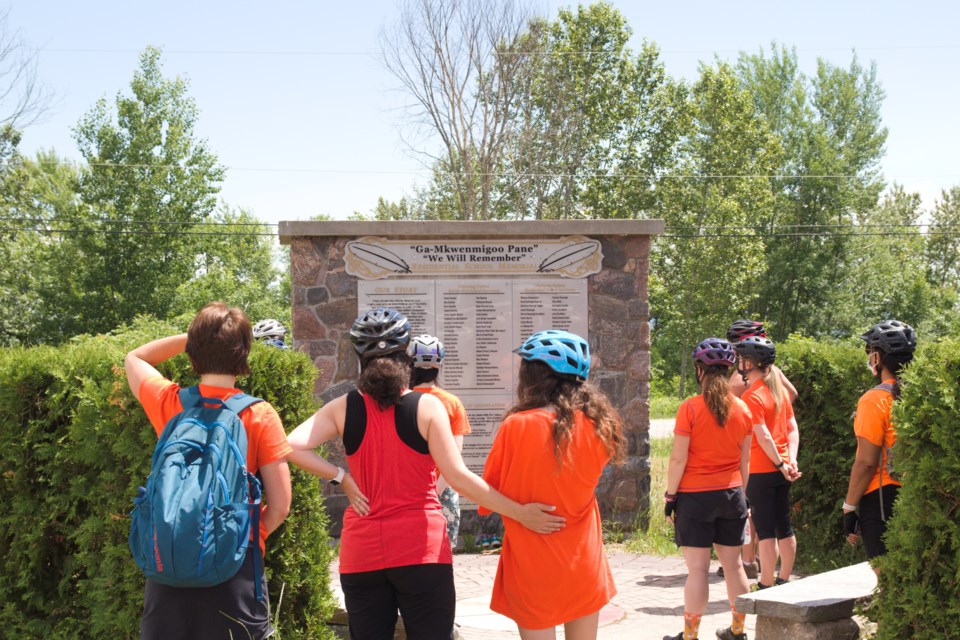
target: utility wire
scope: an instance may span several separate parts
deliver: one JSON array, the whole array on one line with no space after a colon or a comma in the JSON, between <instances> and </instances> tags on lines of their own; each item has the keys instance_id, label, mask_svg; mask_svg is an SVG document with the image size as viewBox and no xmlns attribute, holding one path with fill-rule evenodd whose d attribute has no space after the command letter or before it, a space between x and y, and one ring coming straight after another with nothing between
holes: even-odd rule
<instances>
[{"instance_id":1,"label":"utility wire","mask_svg":"<svg viewBox=\"0 0 960 640\"><path fill-rule=\"evenodd\" d=\"M645 179L649 180L672 179L781 179L862 179L870 177L853 174L676 174L672 173L658 174L650 174L607 172L578 173L522 172L473 172L473 177L514 178L582 178L623 179ZM223 166L227 170L245 172L301 173L343 175L454 175L466 177L465 172L437 170L428 168L414 170L374 170L283 167L278 168L268 167ZM175 164L90 162L80 166L117 169L123 168L134 169L186 169L187 167ZM885 176L892 179L905 178L932 178L939 179L960 177L960 173L954 174L924 175L905 175ZM45 160L34 163L42 165L52 165L61 164L62 160Z\"/></svg>"}]
</instances>

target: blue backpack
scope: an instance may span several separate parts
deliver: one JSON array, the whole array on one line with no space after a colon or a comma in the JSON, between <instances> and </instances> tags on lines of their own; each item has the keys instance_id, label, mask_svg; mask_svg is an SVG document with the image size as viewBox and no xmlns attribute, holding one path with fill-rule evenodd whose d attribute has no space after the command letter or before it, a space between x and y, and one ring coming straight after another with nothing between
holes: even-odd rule
<instances>
[{"instance_id":1,"label":"blue backpack","mask_svg":"<svg viewBox=\"0 0 960 640\"><path fill-rule=\"evenodd\" d=\"M184 587L206 587L219 584L233 577L241 566L253 537L256 598L261 601L262 558L259 547L259 523L262 490L258 479L246 467L247 433L238 414L261 399L238 393L225 400L202 397L197 386L180 390L179 397L184 410L169 421L159 438L152 460L150 475L134 501L129 543L134 560L147 578L166 585Z\"/></svg>"}]
</instances>

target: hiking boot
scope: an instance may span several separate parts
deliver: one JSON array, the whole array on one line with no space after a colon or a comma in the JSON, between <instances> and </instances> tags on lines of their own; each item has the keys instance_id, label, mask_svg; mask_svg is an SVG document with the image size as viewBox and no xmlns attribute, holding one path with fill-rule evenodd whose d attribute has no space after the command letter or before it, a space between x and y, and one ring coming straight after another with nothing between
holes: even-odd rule
<instances>
[{"instance_id":1,"label":"hiking boot","mask_svg":"<svg viewBox=\"0 0 960 640\"><path fill-rule=\"evenodd\" d=\"M754 579L758 578L760 570L758 562L754 561L749 563L745 562L743 564L745 574L748 579Z\"/></svg>"},{"instance_id":2,"label":"hiking boot","mask_svg":"<svg viewBox=\"0 0 960 640\"><path fill-rule=\"evenodd\" d=\"M721 630L716 630L716 637L720 640L747 640L747 635L745 632L738 634L733 634L731 627L726 628Z\"/></svg>"}]
</instances>

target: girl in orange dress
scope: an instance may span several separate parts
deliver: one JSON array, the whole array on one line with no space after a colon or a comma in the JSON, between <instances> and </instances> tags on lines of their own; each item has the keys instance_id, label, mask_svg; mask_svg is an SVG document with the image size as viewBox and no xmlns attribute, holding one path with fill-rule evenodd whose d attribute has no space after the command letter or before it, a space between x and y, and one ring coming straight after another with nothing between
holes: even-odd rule
<instances>
[{"instance_id":1,"label":"girl in orange dress","mask_svg":"<svg viewBox=\"0 0 960 640\"><path fill-rule=\"evenodd\" d=\"M523 360L519 368L518 400L499 429L485 465L484 479L493 487L516 500L545 502L556 506L556 514L566 518L565 528L546 537L529 531L512 519L504 517L505 534L491 601L491 609L516 621L523 640L550 640L556 637L556 625L563 624L567 640L583 640L596 638L600 610L616 593L602 544L601 517L594 493L604 467L612 460L618 462L624 458L625 448L621 420L604 394L587 381L590 359L588 343L578 336L564 331L548 330L532 334L516 352Z\"/></svg>"}]
</instances>

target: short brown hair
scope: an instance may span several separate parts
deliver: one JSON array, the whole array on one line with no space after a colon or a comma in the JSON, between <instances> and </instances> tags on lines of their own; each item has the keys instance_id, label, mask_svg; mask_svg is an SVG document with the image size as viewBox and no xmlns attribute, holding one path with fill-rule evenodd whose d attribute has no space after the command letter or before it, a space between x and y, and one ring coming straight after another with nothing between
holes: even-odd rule
<instances>
[{"instance_id":1,"label":"short brown hair","mask_svg":"<svg viewBox=\"0 0 960 640\"><path fill-rule=\"evenodd\" d=\"M250 320L243 310L229 306L222 302L211 302L204 306L193 319L188 330L186 352L190 359L195 373L201 375L210 373L214 374L247 375L250 371L247 360L253 338Z\"/></svg>"}]
</instances>

